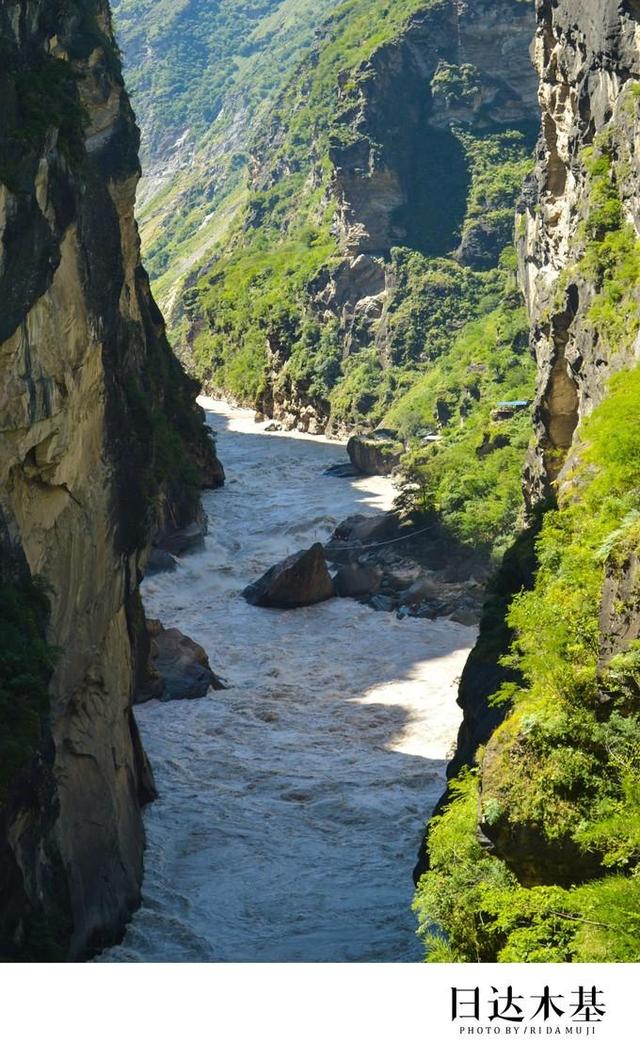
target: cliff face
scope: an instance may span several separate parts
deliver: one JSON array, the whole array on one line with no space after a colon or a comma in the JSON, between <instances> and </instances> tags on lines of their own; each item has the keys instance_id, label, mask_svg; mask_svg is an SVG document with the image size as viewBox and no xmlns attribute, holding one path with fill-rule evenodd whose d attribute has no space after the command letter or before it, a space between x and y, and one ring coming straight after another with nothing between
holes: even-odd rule
<instances>
[{"instance_id":1,"label":"cliff face","mask_svg":"<svg viewBox=\"0 0 640 1059\"><path fill-rule=\"evenodd\" d=\"M196 389L173 358L140 259L133 204L138 176L138 134L123 84L106 0L61 4L48 0L5 0L0 9L0 500L3 583L28 596L34 577L49 598L51 619L33 623L34 653L46 630L51 674L48 712L22 738L7 775L2 808L0 948L4 956L78 956L116 936L139 897L144 839L140 805L152 795L153 785L131 711L134 681L145 669L144 623L138 588L152 536L199 517L198 488L222 483L222 473L194 402Z\"/></svg>"},{"instance_id":2,"label":"cliff face","mask_svg":"<svg viewBox=\"0 0 640 1059\"><path fill-rule=\"evenodd\" d=\"M413 17L404 32L379 50L354 73L351 83L343 78L337 108L341 118L334 131L330 155L333 166L333 188L338 203L337 230L345 261L336 278L337 301L349 309L351 333L364 320L383 314L385 296L395 284L393 268L385 269L392 247L407 246L433 258L453 254L461 263L483 271L495 266L511 232L499 217L464 226L471 181L470 164L455 130L459 127L479 135L502 129L531 129L538 121L535 72L527 61L534 24L530 5L514 0L495 3L475 0L463 3L440 3Z\"/></svg>"},{"instance_id":3,"label":"cliff face","mask_svg":"<svg viewBox=\"0 0 640 1059\"><path fill-rule=\"evenodd\" d=\"M499 2L440 0L422 5L402 29L354 69L339 73L328 145L330 176L325 199L336 203L332 229L337 245L330 266L319 271L310 285L311 309L324 326L336 332L344 376L349 376L349 364L367 349L375 349L381 376L386 365L412 359L394 347L393 333L397 315L406 312L407 280L392 251L419 252L426 274L429 261L447 258L468 269L485 274L498 266L500 255L512 238L512 211L506 179L503 187L504 201L485 199L483 214L473 210L479 166L474 170L474 151L488 153L491 136L521 135L521 164L533 142L538 119L536 75L528 59L535 24L531 5L520 0L503 0ZM307 430L338 426L344 415L330 393L318 401L306 378L300 383L285 369L292 352L289 336L267 335L268 361L261 410ZM257 145L253 160L253 189L266 195L297 166L277 144L285 134L281 117ZM505 159L514 143L496 141L487 169ZM317 141L313 149L318 163L307 184L307 192L318 182L323 145ZM434 355L427 336L413 359L426 361ZM358 409L351 409L346 425L358 420ZM437 301L442 292L434 290L425 300ZM366 398L360 411L367 417Z\"/></svg>"},{"instance_id":4,"label":"cliff face","mask_svg":"<svg viewBox=\"0 0 640 1059\"><path fill-rule=\"evenodd\" d=\"M531 320L531 343L537 366L537 391L533 409L534 436L523 475L525 498L531 513L561 497L582 467L579 429L605 397L609 381L619 370L633 366L639 357L637 294L633 281L634 239L640 235L638 145L637 82L640 75L640 29L635 5L613 2L588 5L577 23L571 3L538 3L534 58L540 85L539 94L542 123L535 168L528 180L518 210L516 229L520 280ZM465 715L455 768L472 760L476 750L503 716L499 710L487 711L487 702L505 677L495 662L508 643L508 635L497 633L496 612L492 612L462 681L461 701ZM503 600L533 583L535 528L516 546L504 565L496 592ZM622 281L617 274L627 258L631 268ZM613 620L613 602L605 605Z\"/></svg>"},{"instance_id":5,"label":"cliff face","mask_svg":"<svg viewBox=\"0 0 640 1059\"><path fill-rule=\"evenodd\" d=\"M411 450L403 465L411 481L404 495L408 512L441 521L450 540L480 557L480 577L513 534L522 504L521 469L528 441L527 405L534 387L523 300L516 286L512 219L538 134L537 80L530 59L535 12L528 0L395 0L351 0L327 20L304 65L280 95L254 139L249 192L240 223L185 298L195 362L205 390L227 394L292 428L339 434L380 427L394 434L394 451ZM499 406L507 401L518 411L501 416Z\"/></svg>"},{"instance_id":6,"label":"cliff face","mask_svg":"<svg viewBox=\"0 0 640 1059\"><path fill-rule=\"evenodd\" d=\"M638 960L640 937L631 913L637 908L640 843L637 810L640 779L638 516L637 505L640 368L640 229L639 196L640 4L613 0L575 4L567 0L538 0L535 59L540 81L542 124L535 170L526 187L516 220L520 275L530 314L537 375L533 441L524 473L525 496L531 513L530 528L506 559L486 608L480 639L462 680L461 701L465 715L447 808L429 829L429 867L415 904L424 925L437 921L449 932L448 958L496 960ZM455 834L458 863L447 864ZM508 670L497 661L510 648Z\"/></svg>"},{"instance_id":7,"label":"cliff face","mask_svg":"<svg viewBox=\"0 0 640 1059\"><path fill-rule=\"evenodd\" d=\"M566 459L577 427L601 401L612 373L634 362L640 349L634 341L616 340L593 315L603 288L603 275L583 265L588 242L599 234L593 228L611 223L605 218L593 218L595 189L593 167L584 153L600 143L615 163L614 181L619 191L622 212L637 234L640 230L640 171L638 160L637 80L640 73L640 12L636 3L608 1L582 5L579 20L571 2L539 3L535 55L540 84L542 127L537 164L521 207L518 235L521 278L533 325L532 338L538 369L538 391L535 410L536 445L526 474L526 490L531 505L549 494L549 484L567 473ZM634 316L623 304L619 313Z\"/></svg>"}]
</instances>

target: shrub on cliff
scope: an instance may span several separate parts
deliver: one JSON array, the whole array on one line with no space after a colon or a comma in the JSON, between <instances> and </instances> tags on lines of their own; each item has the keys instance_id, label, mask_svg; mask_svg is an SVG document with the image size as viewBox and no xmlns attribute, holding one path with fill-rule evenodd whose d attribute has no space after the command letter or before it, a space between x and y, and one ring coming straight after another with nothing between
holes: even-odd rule
<instances>
[{"instance_id":1,"label":"shrub on cliff","mask_svg":"<svg viewBox=\"0 0 640 1059\"><path fill-rule=\"evenodd\" d=\"M521 672L523 686L504 688L513 706L508 720L497 730L481 760L479 780L467 777L465 802L454 785L454 801L442 818L431 825L429 845L433 870L421 886L416 902L429 948L429 923L446 930L455 959L475 959L479 948L500 960L535 960L540 950L544 959L640 959L640 916L633 912L640 892L640 711L640 649L637 641L622 633L612 655L605 653L599 618L606 578L619 598L613 613L633 607L638 585L622 578L640 538L638 482L640 478L640 368L621 372L610 384L609 394L580 432L578 465L563 492L559 509L546 514L537 544L539 567L534 589L520 594L512 604L508 621L516 635L509 662ZM468 842L454 859L448 858L448 832L466 820ZM479 863L483 873L493 866L492 886L478 881L474 897L459 882ZM457 921L468 922L470 906L477 907L474 937L457 933ZM496 841L495 857L478 843L478 824ZM560 888L535 884L535 873L567 879ZM523 861L527 849L540 851L538 869ZM516 880L521 870L528 885L524 887ZM496 892L495 872L504 871ZM556 947L560 920L562 944ZM583 881L594 874L602 879Z\"/></svg>"}]
</instances>

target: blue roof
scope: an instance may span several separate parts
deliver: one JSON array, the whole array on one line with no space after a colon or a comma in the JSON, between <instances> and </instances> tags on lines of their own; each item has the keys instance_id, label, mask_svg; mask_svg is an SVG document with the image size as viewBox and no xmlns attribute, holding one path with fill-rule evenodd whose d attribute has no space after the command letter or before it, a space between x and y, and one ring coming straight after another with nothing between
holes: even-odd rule
<instances>
[{"instance_id":1,"label":"blue roof","mask_svg":"<svg viewBox=\"0 0 640 1059\"><path fill-rule=\"evenodd\" d=\"M503 408L513 408L528 407L532 403L528 400L515 400L513 401L505 401L499 402L498 407Z\"/></svg>"}]
</instances>

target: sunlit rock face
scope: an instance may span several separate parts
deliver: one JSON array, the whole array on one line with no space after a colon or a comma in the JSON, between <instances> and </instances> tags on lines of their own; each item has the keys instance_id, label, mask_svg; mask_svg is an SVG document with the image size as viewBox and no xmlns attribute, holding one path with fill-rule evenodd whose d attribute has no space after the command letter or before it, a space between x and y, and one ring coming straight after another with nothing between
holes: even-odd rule
<instances>
[{"instance_id":1,"label":"sunlit rock face","mask_svg":"<svg viewBox=\"0 0 640 1059\"><path fill-rule=\"evenodd\" d=\"M139 897L144 839L140 806L153 790L131 710L134 681L146 665L138 587L152 537L165 525L181 524L199 517L198 485L221 484L222 474L194 404L194 387L172 356L140 260L134 205L138 171L138 133L123 85L107 2L61 5L48 0L9 0L1 6L0 141L0 494L2 573L7 578L41 577L52 605L48 639L59 651L50 686L51 713L28 769L15 776L3 809L0 849L0 950L4 956L78 957L118 934ZM163 463L158 454L161 436L170 440L174 455Z\"/></svg>"},{"instance_id":2,"label":"sunlit rock face","mask_svg":"<svg viewBox=\"0 0 640 1059\"><path fill-rule=\"evenodd\" d=\"M591 309L602 287L602 279L581 264L585 251L585 222L593 205L585 151L606 141L612 158L618 160L616 182L626 220L640 232L640 174L638 149L640 133L636 88L640 71L640 5L633 0L587 0L578 11L570 0L538 0L534 56L540 82L539 96L542 120L536 167L522 201L517 228L521 278L531 317L533 346L538 366L538 394L534 416L536 439L525 477L525 490L532 505L549 493L551 484L574 464L567 458L577 425L601 401L610 375L637 359L636 336L612 343L593 321Z\"/></svg>"}]
</instances>

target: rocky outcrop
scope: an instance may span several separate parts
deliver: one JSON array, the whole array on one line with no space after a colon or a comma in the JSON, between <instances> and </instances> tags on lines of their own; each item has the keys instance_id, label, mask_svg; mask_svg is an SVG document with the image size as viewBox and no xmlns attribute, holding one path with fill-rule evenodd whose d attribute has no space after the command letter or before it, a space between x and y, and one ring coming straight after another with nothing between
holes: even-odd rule
<instances>
[{"instance_id":1,"label":"rocky outcrop","mask_svg":"<svg viewBox=\"0 0 640 1059\"><path fill-rule=\"evenodd\" d=\"M350 128L347 146L335 144L332 154L340 211L342 244L351 251L347 262L354 278L349 286L359 298L372 296L384 278L384 260L393 245L413 245L436 253L454 251L464 213L464 177L454 170L465 165L450 133L453 122L487 130L538 122L536 72L522 59L527 56L536 23L530 5L514 0L448 0L414 16L401 36L377 50L363 69L354 75L359 91L354 99L352 84L343 84L343 124ZM429 198L435 195L439 204L446 193L442 180L462 184L462 217L449 210L443 220L447 227L441 246L430 245L437 229L428 224L421 228ZM365 291L357 278L366 275Z\"/></svg>"},{"instance_id":2,"label":"rocky outcrop","mask_svg":"<svg viewBox=\"0 0 640 1059\"><path fill-rule=\"evenodd\" d=\"M637 162L640 131L638 104L640 78L640 6L634 2L584 0L578 12L572 0L536 0L537 28L534 53L540 81L541 129L535 171L525 187L516 226L521 281L531 317L531 340L537 363L538 387L533 412L535 435L524 472L524 486L531 525L507 556L487 601L480 637L461 680L460 697L464 718L451 774L474 762L479 747L485 744L479 776L483 804L507 805L511 765L532 752L522 726L505 718L505 708L490 708L490 699L505 681L520 680L520 675L499 661L509 648L511 633L504 618L513 595L532 588L536 565L535 542L545 508L580 503L580 487L598 473L583 457L580 426L601 403L614 373L638 365L640 320L632 271L640 236L640 169ZM597 682L580 690L585 710L593 699L604 716L621 701L624 675L607 685L607 668L611 660L635 644L640 628L636 540L619 533L627 543L620 555L612 544L602 541L605 570L599 609L599 670ZM603 871L602 861L567 839L552 842L519 805L494 820L482 820L483 835L524 885L580 883ZM632 666L629 672L629 701L638 702ZM611 421L612 438L621 425ZM552 576L547 557L546 577Z\"/></svg>"},{"instance_id":3,"label":"rocky outcrop","mask_svg":"<svg viewBox=\"0 0 640 1059\"><path fill-rule=\"evenodd\" d=\"M348 440L347 451L351 462L355 469L366 475L390 475L398 466L405 447L391 436L373 436L353 436Z\"/></svg>"},{"instance_id":4,"label":"rocky outcrop","mask_svg":"<svg viewBox=\"0 0 640 1059\"><path fill-rule=\"evenodd\" d=\"M353 563L349 563L339 569L333 580L337 595L341 597L364 598L369 598L377 593L381 586L383 573L381 569L377 566Z\"/></svg>"},{"instance_id":5,"label":"rocky outcrop","mask_svg":"<svg viewBox=\"0 0 640 1059\"><path fill-rule=\"evenodd\" d=\"M225 686L211 668L207 654L202 647L177 629L167 629L158 620L147 620L146 627L150 640L149 663L149 674L142 688L138 689L136 701L146 701L152 698L168 701L203 698L209 689L220 690Z\"/></svg>"},{"instance_id":6,"label":"rocky outcrop","mask_svg":"<svg viewBox=\"0 0 640 1059\"><path fill-rule=\"evenodd\" d=\"M327 565L323 546L318 542L309 549L299 552L272 567L256 582L246 588L243 594L246 600L254 606L288 609L309 606L331 599L336 593Z\"/></svg>"},{"instance_id":7,"label":"rocky outcrop","mask_svg":"<svg viewBox=\"0 0 640 1059\"><path fill-rule=\"evenodd\" d=\"M396 613L399 619L410 617L431 619L446 618L463 624L474 625L478 623L485 589L486 571L476 555L469 564L470 557L447 541L435 519L418 530L411 526L403 526L396 514L386 513L372 516L353 515L337 526L325 549L327 557L337 568L334 583L338 596L353 598L378 610Z\"/></svg>"},{"instance_id":8,"label":"rocky outcrop","mask_svg":"<svg viewBox=\"0 0 640 1059\"><path fill-rule=\"evenodd\" d=\"M594 326L592 309L600 291L602 278L582 265L585 251L585 223L593 207L593 183L585 153L598 140L608 142L611 159L617 159L617 183L626 219L640 232L640 171L636 160L640 129L637 117L636 88L640 70L640 14L636 3L613 0L586 0L576 27L576 6L567 0L550 3L538 0L535 60L539 76L542 126L536 166L519 210L517 229L521 279L532 322L532 342L538 366L538 390L534 413L536 440L525 475L525 490L531 506L552 495L550 486L568 470L567 458L577 426L601 401L608 380L616 370L635 361L638 353L635 333L628 341L608 341L603 327Z\"/></svg>"},{"instance_id":9,"label":"rocky outcrop","mask_svg":"<svg viewBox=\"0 0 640 1059\"><path fill-rule=\"evenodd\" d=\"M624 558L623 562L608 560L606 570L606 574L600 608L600 663L603 668L617 655L624 651L640 640L640 556L635 551Z\"/></svg>"},{"instance_id":10,"label":"rocky outcrop","mask_svg":"<svg viewBox=\"0 0 640 1059\"><path fill-rule=\"evenodd\" d=\"M204 546L204 541L206 530L206 523L203 515L199 511L198 518L184 526L165 525L162 531L156 535L155 542L156 547L154 551L175 556L181 556L200 549Z\"/></svg>"},{"instance_id":11,"label":"rocky outcrop","mask_svg":"<svg viewBox=\"0 0 640 1059\"><path fill-rule=\"evenodd\" d=\"M640 173L635 162L640 131L635 101L640 70L640 14L633 5L609 1L584 5L577 34L575 5L563 0L553 5L537 0L538 25L534 53L539 78L542 127L535 169L518 210L517 228L520 274L532 322L531 338L538 369L538 391L533 413L535 436L524 473L525 494L530 510L555 499L554 485L560 488L577 467L580 446L572 446L577 428L603 398L608 380L619 369L638 361L637 327L628 337L611 343L603 327L595 326L592 308L602 290L602 277L584 268L585 230L592 207L592 183L585 153L598 140L608 142L612 161L607 178L623 200L624 217L640 235ZM532 546L536 524L516 546L504 566L497 595L503 603L490 600L487 623L461 682L461 703L465 712L458 762L467 764L501 719L500 711L488 709L487 703L506 675L497 662L509 639L498 631L505 601L523 587L531 587L534 565ZM623 570L607 577L601 613L602 655L609 658L625 639L632 638L637 624L634 614L634 557ZM625 170L616 177L615 157ZM492 637L498 648L491 650Z\"/></svg>"},{"instance_id":12,"label":"rocky outcrop","mask_svg":"<svg viewBox=\"0 0 640 1059\"><path fill-rule=\"evenodd\" d=\"M327 546L327 552L332 562L338 560L342 557L351 558L351 552L357 559L357 554L363 545L388 540L401 534L400 521L394 513L382 513L374 516L358 515L350 516L337 526L331 540Z\"/></svg>"},{"instance_id":13,"label":"rocky outcrop","mask_svg":"<svg viewBox=\"0 0 640 1059\"><path fill-rule=\"evenodd\" d=\"M134 205L138 168L138 134L123 86L107 0L61 5L48 0L7 0L1 5L0 134L0 495L2 575L13 577L5 557L19 554L25 578L38 578L52 602L47 638L57 651L49 691L50 709L34 738L28 763L12 776L2 810L0 862L2 881L0 952L4 958L78 958L116 938L139 900L144 840L141 806L154 790L131 710L136 671L145 667L144 619L138 591L152 537L199 518L199 487L220 483L220 468L194 399L197 389L174 360L140 260Z\"/></svg>"},{"instance_id":14,"label":"rocky outcrop","mask_svg":"<svg viewBox=\"0 0 640 1059\"><path fill-rule=\"evenodd\" d=\"M594 325L591 310L602 289L602 279L584 269L585 227L591 208L590 176L584 153L598 137L609 139L611 151L626 167L618 188L624 203L625 217L640 235L640 174L634 162L640 129L634 103L640 70L640 12L615 0L585 5L577 34L575 5L563 0L553 5L537 0L538 27L533 53L540 80L542 127L535 170L526 187L516 225L521 280L532 321L531 339L538 370L538 389L533 413L535 437L524 472L525 495L531 511L554 500L555 492L576 469L580 448L572 445L578 425L600 402L613 372L638 361L637 334L612 344L603 330ZM505 713L488 707L488 701L503 681L514 677L498 663L510 640L503 621L509 599L523 588L531 588L535 565L533 549L538 522L533 518L529 529L507 556L489 599L479 642L462 677L460 697L464 718L452 771L472 762L478 747L487 741ZM606 582L601 614L602 657L610 657L636 634L634 557L622 571L612 571ZM611 180L617 180L612 163Z\"/></svg>"}]
</instances>

